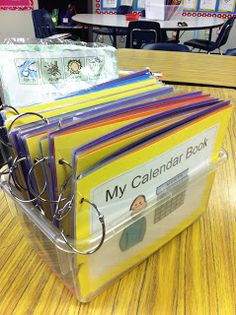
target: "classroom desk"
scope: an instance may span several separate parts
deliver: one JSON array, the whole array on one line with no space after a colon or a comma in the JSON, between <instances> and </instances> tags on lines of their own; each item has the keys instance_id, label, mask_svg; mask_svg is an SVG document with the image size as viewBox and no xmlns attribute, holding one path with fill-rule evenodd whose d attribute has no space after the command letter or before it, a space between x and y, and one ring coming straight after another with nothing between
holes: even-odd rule
<instances>
[{"instance_id":1,"label":"classroom desk","mask_svg":"<svg viewBox=\"0 0 236 315\"><path fill-rule=\"evenodd\" d=\"M84 315L131 315L135 314L146 315L180 315L184 314L199 315L235 315L236 303L236 168L235 160L236 150L236 115L234 115L229 126L223 145L229 154L228 161L220 166L217 172L207 210L201 218L154 254L130 272L114 285L98 296L95 300L88 304L80 304L70 292L39 257L22 236L20 228L15 221L10 220L10 216L2 191L0 194L0 314L9 315L54 314L67 315L71 314ZM236 90L230 89L193 86L186 86L187 91L200 89L225 99L231 99L236 105ZM130 66L130 59L125 63L119 58L121 64L126 67ZM210 72L206 71L206 78ZM146 66L150 66L147 61Z\"/></svg>"},{"instance_id":2,"label":"classroom desk","mask_svg":"<svg viewBox=\"0 0 236 315\"><path fill-rule=\"evenodd\" d=\"M164 20L166 21L154 20L159 23L162 30L171 31L177 31L176 39L179 39L179 33L182 31L200 30L205 29L209 29L209 40L211 39L212 29L221 27L225 20L215 17L185 17L183 16L177 20L173 19L174 20ZM114 15L108 14L110 15L102 14L76 14L71 18L76 22L87 26L108 27L113 30L114 45L116 48L116 29L124 28L128 28L129 21L127 21L125 15ZM182 26L177 22L186 22L188 25ZM147 18L140 18L140 20L147 21L151 20Z\"/></svg>"},{"instance_id":3,"label":"classroom desk","mask_svg":"<svg viewBox=\"0 0 236 315\"><path fill-rule=\"evenodd\" d=\"M235 56L224 56L212 54L165 51L135 50L136 49L117 49L117 57L119 61L119 68L125 70L135 70L142 69L148 66L154 72L163 72L163 81L170 83L174 83L193 84L236 88L236 60ZM134 62L127 63L127 60L131 60Z\"/></svg>"}]
</instances>

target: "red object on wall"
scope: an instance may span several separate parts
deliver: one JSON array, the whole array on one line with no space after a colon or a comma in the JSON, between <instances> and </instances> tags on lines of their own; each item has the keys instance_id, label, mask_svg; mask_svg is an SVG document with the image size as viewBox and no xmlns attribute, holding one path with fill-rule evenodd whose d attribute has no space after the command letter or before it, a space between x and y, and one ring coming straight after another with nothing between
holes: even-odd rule
<instances>
[{"instance_id":1,"label":"red object on wall","mask_svg":"<svg viewBox=\"0 0 236 315\"><path fill-rule=\"evenodd\" d=\"M20 10L18 11L33 10L34 8L34 0L0 0L0 10L14 10L12 11Z\"/></svg>"}]
</instances>

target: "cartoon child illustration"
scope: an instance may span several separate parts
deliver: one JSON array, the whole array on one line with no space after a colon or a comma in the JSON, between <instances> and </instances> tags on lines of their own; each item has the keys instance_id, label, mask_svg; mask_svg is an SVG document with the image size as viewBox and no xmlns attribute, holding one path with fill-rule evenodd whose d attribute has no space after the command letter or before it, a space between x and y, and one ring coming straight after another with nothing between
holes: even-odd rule
<instances>
[{"instance_id":1,"label":"cartoon child illustration","mask_svg":"<svg viewBox=\"0 0 236 315\"><path fill-rule=\"evenodd\" d=\"M125 251L132 247L143 240L146 230L146 221L145 217L143 217L136 221L125 229L124 230L121 236L119 244L121 251ZM130 207L131 214L132 216L136 215L142 211L147 205L146 199L144 195L140 195L135 198Z\"/></svg>"},{"instance_id":2,"label":"cartoon child illustration","mask_svg":"<svg viewBox=\"0 0 236 315\"><path fill-rule=\"evenodd\" d=\"M89 60L88 64L91 74L91 76L97 77L100 76L103 65L103 59L100 57L91 57Z\"/></svg>"}]
</instances>

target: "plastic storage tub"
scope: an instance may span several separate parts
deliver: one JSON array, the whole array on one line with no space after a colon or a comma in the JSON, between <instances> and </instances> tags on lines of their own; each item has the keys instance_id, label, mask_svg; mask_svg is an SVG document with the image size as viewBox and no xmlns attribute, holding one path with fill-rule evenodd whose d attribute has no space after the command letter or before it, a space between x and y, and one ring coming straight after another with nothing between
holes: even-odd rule
<instances>
[{"instance_id":1,"label":"plastic storage tub","mask_svg":"<svg viewBox=\"0 0 236 315\"><path fill-rule=\"evenodd\" d=\"M77 244L71 239L65 239L61 233L33 204L16 201L9 191L7 181L2 180L1 186L8 202L10 213L22 224L24 234L28 239L32 246L77 298L80 302L88 302L132 268L137 265L197 219L206 209L217 165L207 163L197 167L193 173L189 174L187 170L181 173L157 188L154 202L142 212L142 215L135 216L114 226L106 226L106 233L104 241L100 248L94 253L90 255L79 254L75 251L97 247L101 239L101 233ZM220 161L226 160L226 154L222 150Z\"/></svg>"},{"instance_id":2,"label":"plastic storage tub","mask_svg":"<svg viewBox=\"0 0 236 315\"><path fill-rule=\"evenodd\" d=\"M157 3L152 0L146 0L145 8L145 12L146 18L156 20L180 20L183 12L183 5L168 5Z\"/></svg>"}]
</instances>

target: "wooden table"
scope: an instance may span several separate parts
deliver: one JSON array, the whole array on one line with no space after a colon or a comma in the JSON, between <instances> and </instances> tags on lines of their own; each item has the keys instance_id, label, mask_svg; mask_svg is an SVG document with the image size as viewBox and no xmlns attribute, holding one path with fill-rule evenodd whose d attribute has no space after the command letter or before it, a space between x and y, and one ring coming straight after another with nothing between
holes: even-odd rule
<instances>
[{"instance_id":1,"label":"wooden table","mask_svg":"<svg viewBox=\"0 0 236 315\"><path fill-rule=\"evenodd\" d=\"M170 83L176 83L193 84L236 88L236 60L235 56L224 56L211 54L189 53L166 51L156 51L128 49L117 49L117 55L119 62L119 68L125 70L135 70L142 69L149 66L152 72L163 72L163 81ZM129 64L127 60L133 60Z\"/></svg>"},{"instance_id":2,"label":"wooden table","mask_svg":"<svg viewBox=\"0 0 236 315\"><path fill-rule=\"evenodd\" d=\"M101 294L89 304L81 304L77 300L41 259L22 236L20 228L15 221L10 219L7 204L1 191L0 194L1 209L0 214L0 314L8 315L55 314L65 315L74 314L131 315L135 314L162 315L188 314L195 315L234 315L236 308L236 169L235 159L236 153L236 116L234 115L229 126L224 142L224 147L229 153L228 162L220 166L217 172L207 211L201 218L144 262L130 272L114 285ZM236 103L236 91L229 88L220 88L200 87L204 91ZM126 63L119 57L121 63L126 67L130 66L130 58ZM200 88L196 86L187 86L186 90L195 90ZM224 66L227 67L227 62L231 59L225 59ZM206 76L210 73L206 70ZM150 63L154 62L150 59Z\"/></svg>"}]
</instances>

